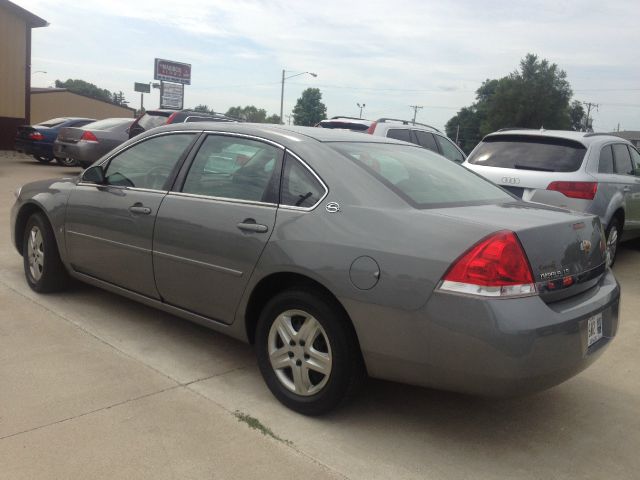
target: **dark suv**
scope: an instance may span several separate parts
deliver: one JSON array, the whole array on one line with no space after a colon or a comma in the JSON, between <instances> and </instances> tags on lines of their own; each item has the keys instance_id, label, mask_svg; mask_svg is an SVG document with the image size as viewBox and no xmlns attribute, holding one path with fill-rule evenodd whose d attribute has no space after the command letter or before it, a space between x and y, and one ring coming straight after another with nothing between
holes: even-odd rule
<instances>
[{"instance_id":1,"label":"dark suv","mask_svg":"<svg viewBox=\"0 0 640 480\"><path fill-rule=\"evenodd\" d=\"M205 121L212 122L218 121L223 122L238 122L241 120L218 113L205 113L187 109L179 110L157 109L159 110L148 110L137 118L129 129L129 138L133 138L143 132L162 125L177 123L197 122L201 122Z\"/></svg>"}]
</instances>

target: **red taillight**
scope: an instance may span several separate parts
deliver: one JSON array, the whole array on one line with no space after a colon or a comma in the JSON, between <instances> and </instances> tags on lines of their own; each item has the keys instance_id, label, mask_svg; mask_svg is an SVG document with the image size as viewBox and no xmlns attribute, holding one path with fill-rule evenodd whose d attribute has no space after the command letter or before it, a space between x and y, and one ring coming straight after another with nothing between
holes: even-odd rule
<instances>
[{"instance_id":1,"label":"red taillight","mask_svg":"<svg viewBox=\"0 0 640 480\"><path fill-rule=\"evenodd\" d=\"M177 111L173 113L167 118L166 124L171 124L178 113Z\"/></svg>"},{"instance_id":2,"label":"red taillight","mask_svg":"<svg viewBox=\"0 0 640 480\"><path fill-rule=\"evenodd\" d=\"M99 141L98 140L94 133L90 131L84 131L80 139L89 142L93 142L97 143Z\"/></svg>"},{"instance_id":3,"label":"red taillight","mask_svg":"<svg viewBox=\"0 0 640 480\"><path fill-rule=\"evenodd\" d=\"M377 121L374 121L366 131L367 134L373 134L375 130L377 123Z\"/></svg>"},{"instance_id":4,"label":"red taillight","mask_svg":"<svg viewBox=\"0 0 640 480\"><path fill-rule=\"evenodd\" d=\"M535 286L531 269L523 249L515 234L510 231L499 231L480 241L455 261L443 278L441 289L455 292L487 296L501 296L528 295L535 294Z\"/></svg>"},{"instance_id":5,"label":"red taillight","mask_svg":"<svg viewBox=\"0 0 640 480\"><path fill-rule=\"evenodd\" d=\"M43 140L44 136L39 132L33 132L29 134L29 138L30 140L39 141Z\"/></svg>"},{"instance_id":6,"label":"red taillight","mask_svg":"<svg viewBox=\"0 0 640 480\"><path fill-rule=\"evenodd\" d=\"M596 195L598 184L595 182L582 182L560 181L555 181L548 185L547 190L557 191L568 197L573 198L592 200Z\"/></svg>"}]
</instances>

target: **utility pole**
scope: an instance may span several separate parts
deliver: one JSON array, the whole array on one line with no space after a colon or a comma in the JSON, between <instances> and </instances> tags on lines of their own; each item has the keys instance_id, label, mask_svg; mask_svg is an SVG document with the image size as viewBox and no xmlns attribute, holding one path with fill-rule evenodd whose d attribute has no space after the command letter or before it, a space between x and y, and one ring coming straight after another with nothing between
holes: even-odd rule
<instances>
[{"instance_id":1,"label":"utility pole","mask_svg":"<svg viewBox=\"0 0 640 480\"><path fill-rule=\"evenodd\" d=\"M415 124L417 113L418 110L423 108L423 106L414 105L410 105L410 109L411 108L414 110L413 121L414 126Z\"/></svg>"},{"instance_id":2,"label":"utility pole","mask_svg":"<svg viewBox=\"0 0 640 480\"><path fill-rule=\"evenodd\" d=\"M362 118L362 111L366 106L366 105L364 102L362 105L359 103L357 103L358 108L359 106L360 111L359 118Z\"/></svg>"},{"instance_id":3,"label":"utility pole","mask_svg":"<svg viewBox=\"0 0 640 480\"><path fill-rule=\"evenodd\" d=\"M282 72L281 89L280 114L280 120L282 124L284 124L283 109L284 90L285 76L285 71L283 68Z\"/></svg>"},{"instance_id":4,"label":"utility pole","mask_svg":"<svg viewBox=\"0 0 640 480\"><path fill-rule=\"evenodd\" d=\"M592 108L598 109L599 105L591 102L580 102L587 107L587 111L586 118L585 128L587 132L590 127L589 120L590 116L590 112Z\"/></svg>"},{"instance_id":5,"label":"utility pole","mask_svg":"<svg viewBox=\"0 0 640 480\"><path fill-rule=\"evenodd\" d=\"M288 121L288 125L291 125L291 120L293 116L294 115L288 114L290 115L286 115L287 121Z\"/></svg>"}]
</instances>

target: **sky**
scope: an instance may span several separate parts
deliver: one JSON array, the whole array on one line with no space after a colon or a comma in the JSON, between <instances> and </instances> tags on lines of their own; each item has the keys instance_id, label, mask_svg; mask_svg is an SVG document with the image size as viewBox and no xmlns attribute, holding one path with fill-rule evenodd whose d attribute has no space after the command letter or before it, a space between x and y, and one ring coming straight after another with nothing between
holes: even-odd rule
<instances>
[{"instance_id":1,"label":"sky","mask_svg":"<svg viewBox=\"0 0 640 480\"><path fill-rule=\"evenodd\" d=\"M33 30L32 73L33 86L52 86L56 79L80 78L112 91L122 91L134 109L140 106L140 95L133 91L134 82L152 82L155 57L192 64L192 84L185 87L185 107L203 104L223 113L231 106L254 105L279 114L282 69L288 76L307 71L317 73L317 78L304 74L285 81L284 112L287 117L304 88L319 87L329 115L359 116L358 103L366 105L362 117L372 119L381 117L412 118L411 104L422 106L416 120L441 128L459 109L474 102L476 90L486 78L500 78L517 69L520 61L528 52L555 63L566 72L576 99L600 105L593 114L595 131L640 130L640 1L488 0L479 1L383 0L352 1L264 0L12 0L49 22L50 26ZM146 108L158 107L158 89L145 96Z\"/></svg>"}]
</instances>

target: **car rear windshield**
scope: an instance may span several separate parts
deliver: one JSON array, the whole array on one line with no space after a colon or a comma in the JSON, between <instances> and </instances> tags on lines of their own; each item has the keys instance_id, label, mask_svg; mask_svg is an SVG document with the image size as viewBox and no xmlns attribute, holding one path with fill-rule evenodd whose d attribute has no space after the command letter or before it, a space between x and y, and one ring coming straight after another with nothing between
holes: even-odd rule
<instances>
[{"instance_id":1,"label":"car rear windshield","mask_svg":"<svg viewBox=\"0 0 640 480\"><path fill-rule=\"evenodd\" d=\"M115 129L121 126L124 126L133 122L133 119L121 118L111 118L107 119L101 120L85 125L83 128L87 130L110 130Z\"/></svg>"},{"instance_id":2,"label":"car rear windshield","mask_svg":"<svg viewBox=\"0 0 640 480\"><path fill-rule=\"evenodd\" d=\"M36 125L42 127L47 127L52 128L62 124L68 121L70 119L66 118L55 118L53 119L43 122Z\"/></svg>"},{"instance_id":3,"label":"car rear windshield","mask_svg":"<svg viewBox=\"0 0 640 480\"><path fill-rule=\"evenodd\" d=\"M147 130L166 124L168 117L172 114L169 112L153 112L151 113L147 112L142 116L138 122L138 125Z\"/></svg>"},{"instance_id":4,"label":"car rear windshield","mask_svg":"<svg viewBox=\"0 0 640 480\"><path fill-rule=\"evenodd\" d=\"M327 144L354 162L372 175L415 208L434 208L447 206L471 204L500 203L514 200L511 196L498 187L460 165L430 151L416 146L393 144L350 142L332 142Z\"/></svg>"},{"instance_id":5,"label":"car rear windshield","mask_svg":"<svg viewBox=\"0 0 640 480\"><path fill-rule=\"evenodd\" d=\"M516 169L555 172L570 172L578 170L582 163L586 150L585 146L578 142L566 139L547 137L539 137L523 135L499 135L485 138L469 158L469 163L478 165Z\"/></svg>"}]
</instances>

